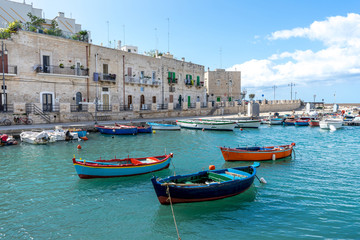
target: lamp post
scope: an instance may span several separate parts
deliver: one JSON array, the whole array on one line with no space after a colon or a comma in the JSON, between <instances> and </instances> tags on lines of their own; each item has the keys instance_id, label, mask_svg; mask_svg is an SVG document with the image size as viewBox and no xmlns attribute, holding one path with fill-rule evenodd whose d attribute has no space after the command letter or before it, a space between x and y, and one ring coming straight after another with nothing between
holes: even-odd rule
<instances>
[{"instance_id":1,"label":"lamp post","mask_svg":"<svg viewBox=\"0 0 360 240\"><path fill-rule=\"evenodd\" d=\"M6 106L5 102L6 104L6 95L5 95L6 93L5 88L6 90L5 79L5 54L7 54L6 44L5 46L5 50L4 47L4 42L2 41L1 53L2 61L2 77L3 83L2 87L3 93L2 100L3 110L5 111Z\"/></svg>"},{"instance_id":2,"label":"lamp post","mask_svg":"<svg viewBox=\"0 0 360 240\"><path fill-rule=\"evenodd\" d=\"M287 85L291 87L291 101L292 99L292 87L296 85L295 84L291 82L291 83Z\"/></svg>"}]
</instances>

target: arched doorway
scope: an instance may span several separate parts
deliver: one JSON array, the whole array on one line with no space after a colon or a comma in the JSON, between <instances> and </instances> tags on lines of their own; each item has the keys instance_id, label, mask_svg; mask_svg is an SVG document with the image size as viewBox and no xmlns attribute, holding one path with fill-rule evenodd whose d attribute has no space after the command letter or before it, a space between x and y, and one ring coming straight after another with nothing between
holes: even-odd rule
<instances>
[{"instance_id":1,"label":"arched doorway","mask_svg":"<svg viewBox=\"0 0 360 240\"><path fill-rule=\"evenodd\" d=\"M145 99L144 95L141 95L140 98L140 105L141 109L144 109L145 108L144 103L145 105Z\"/></svg>"},{"instance_id":2,"label":"arched doorway","mask_svg":"<svg viewBox=\"0 0 360 240\"><path fill-rule=\"evenodd\" d=\"M128 106L127 104L128 109L130 109L132 104L132 95L128 95Z\"/></svg>"},{"instance_id":3,"label":"arched doorway","mask_svg":"<svg viewBox=\"0 0 360 240\"><path fill-rule=\"evenodd\" d=\"M78 111L81 111L82 109L82 104L79 103L82 102L82 96L81 92L77 92L76 95L75 99L76 103L76 107Z\"/></svg>"}]
</instances>

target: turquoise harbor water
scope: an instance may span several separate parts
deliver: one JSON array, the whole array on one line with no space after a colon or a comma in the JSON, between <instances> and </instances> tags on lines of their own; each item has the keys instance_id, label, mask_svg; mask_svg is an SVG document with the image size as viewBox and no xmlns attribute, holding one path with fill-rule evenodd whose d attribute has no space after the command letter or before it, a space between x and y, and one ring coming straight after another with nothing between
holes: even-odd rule
<instances>
[{"instance_id":1,"label":"turquoise harbor water","mask_svg":"<svg viewBox=\"0 0 360 240\"><path fill-rule=\"evenodd\" d=\"M71 160L74 155L87 159L121 157L140 157L172 152L174 153L173 166L154 174L163 177L174 173L181 174L196 172L212 164L219 168L242 165L248 165L244 163L225 163L217 146L245 146L286 144L296 142L296 158L264 162L258 170L258 176L266 179L268 184L261 184L256 180L251 188L238 196L216 201L173 205L180 235L183 240L188 239L360 239L360 127L349 127L333 132L307 127L261 126L261 129L227 132L184 130L173 132L157 131L156 134L147 134L135 136L108 136L95 133L89 135L89 141L81 143L82 149L77 151L78 142L60 142L44 146L36 146L23 143L19 145L0 148L0 239L177 239L170 206L163 206L159 204L150 181L152 174L122 178L82 180L78 178Z\"/></svg>"}]
</instances>

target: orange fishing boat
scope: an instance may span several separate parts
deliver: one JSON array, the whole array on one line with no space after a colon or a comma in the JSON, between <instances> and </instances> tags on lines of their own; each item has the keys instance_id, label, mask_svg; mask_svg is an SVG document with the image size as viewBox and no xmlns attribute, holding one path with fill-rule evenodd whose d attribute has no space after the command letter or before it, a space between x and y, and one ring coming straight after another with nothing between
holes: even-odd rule
<instances>
[{"instance_id":1,"label":"orange fishing boat","mask_svg":"<svg viewBox=\"0 0 360 240\"><path fill-rule=\"evenodd\" d=\"M263 147L251 147L237 148L233 148L219 147L226 162L227 161L259 161L274 160L287 157L291 155L295 143L291 143L290 145L273 146Z\"/></svg>"}]
</instances>

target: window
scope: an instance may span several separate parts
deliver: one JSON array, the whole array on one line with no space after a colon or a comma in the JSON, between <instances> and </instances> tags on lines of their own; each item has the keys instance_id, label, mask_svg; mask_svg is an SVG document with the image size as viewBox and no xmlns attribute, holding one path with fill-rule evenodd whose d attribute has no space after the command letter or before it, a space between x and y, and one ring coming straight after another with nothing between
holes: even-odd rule
<instances>
[{"instance_id":1,"label":"window","mask_svg":"<svg viewBox=\"0 0 360 240\"><path fill-rule=\"evenodd\" d=\"M152 73L152 80L155 80L156 78L156 72L154 70Z\"/></svg>"},{"instance_id":2,"label":"window","mask_svg":"<svg viewBox=\"0 0 360 240\"><path fill-rule=\"evenodd\" d=\"M50 56L43 55L43 72L46 73L50 73Z\"/></svg>"},{"instance_id":3,"label":"window","mask_svg":"<svg viewBox=\"0 0 360 240\"><path fill-rule=\"evenodd\" d=\"M106 87L104 87L103 86L102 91L107 92L110 90Z\"/></svg>"},{"instance_id":4,"label":"window","mask_svg":"<svg viewBox=\"0 0 360 240\"><path fill-rule=\"evenodd\" d=\"M108 74L109 73L108 70L108 64L103 64L103 74Z\"/></svg>"},{"instance_id":5,"label":"window","mask_svg":"<svg viewBox=\"0 0 360 240\"><path fill-rule=\"evenodd\" d=\"M156 96L153 96L152 99L152 103L156 103Z\"/></svg>"},{"instance_id":6,"label":"window","mask_svg":"<svg viewBox=\"0 0 360 240\"><path fill-rule=\"evenodd\" d=\"M130 67L128 67L127 72L128 76L131 77L132 77L132 68Z\"/></svg>"},{"instance_id":7,"label":"window","mask_svg":"<svg viewBox=\"0 0 360 240\"><path fill-rule=\"evenodd\" d=\"M144 77L144 71L141 71L140 74L140 78L143 79Z\"/></svg>"}]
</instances>

